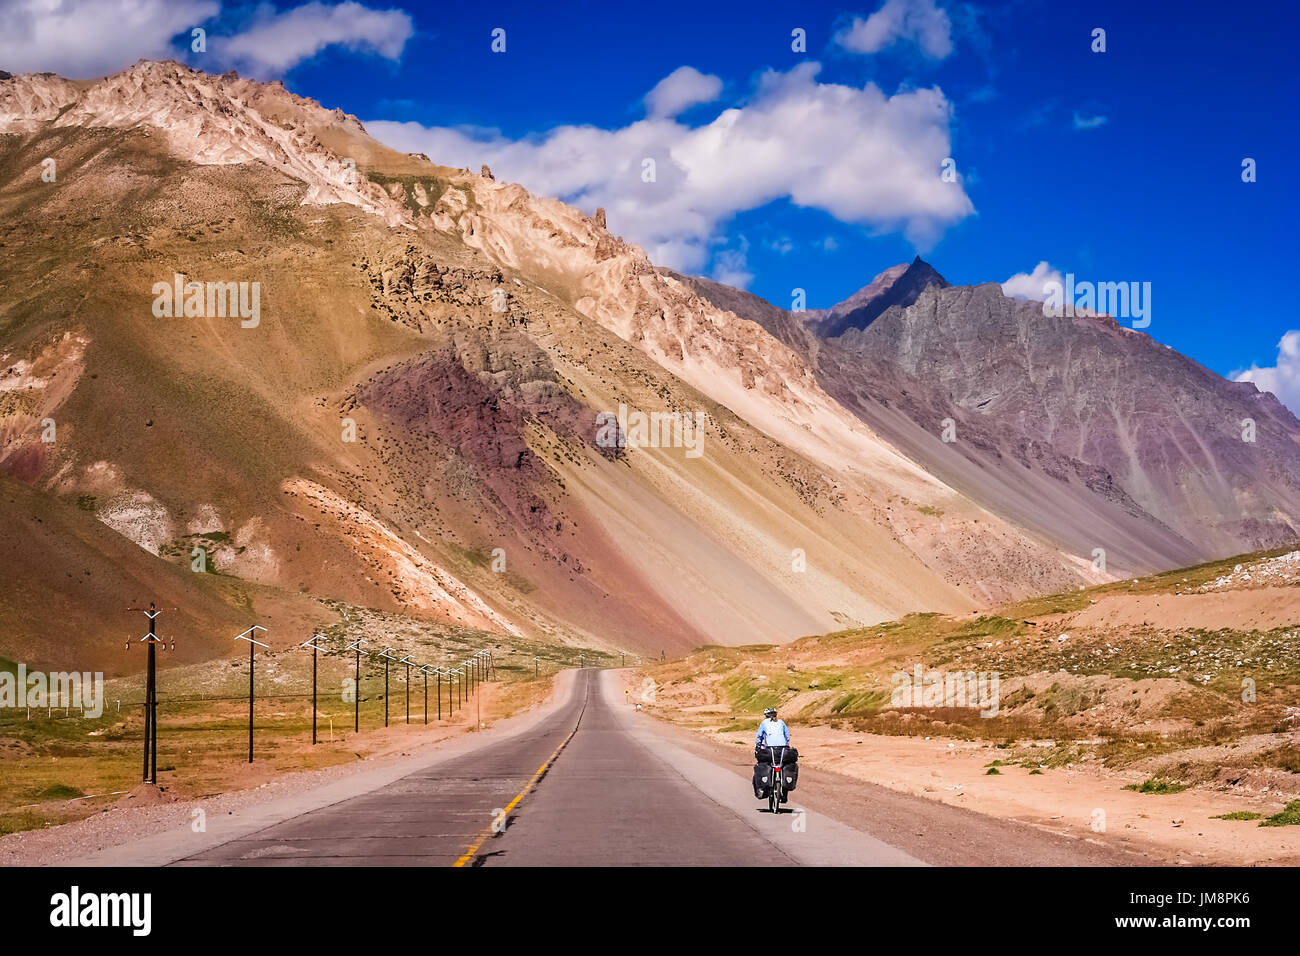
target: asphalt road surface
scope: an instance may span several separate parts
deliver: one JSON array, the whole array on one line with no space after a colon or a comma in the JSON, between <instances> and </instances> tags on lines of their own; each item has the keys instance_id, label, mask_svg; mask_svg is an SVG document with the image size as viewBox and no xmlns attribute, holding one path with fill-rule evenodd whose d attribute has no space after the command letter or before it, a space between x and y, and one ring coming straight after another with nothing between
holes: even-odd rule
<instances>
[{"instance_id":1,"label":"asphalt road surface","mask_svg":"<svg viewBox=\"0 0 1300 956\"><path fill-rule=\"evenodd\" d=\"M582 670L570 681L568 698L544 718L511 737L410 774L370 792L312 810L181 859L176 865L290 866L713 865L872 864L918 865L917 858L834 820L800 808L793 793L788 812L774 816L754 797L747 778L676 745L654 719L625 705L616 673Z\"/></svg>"}]
</instances>

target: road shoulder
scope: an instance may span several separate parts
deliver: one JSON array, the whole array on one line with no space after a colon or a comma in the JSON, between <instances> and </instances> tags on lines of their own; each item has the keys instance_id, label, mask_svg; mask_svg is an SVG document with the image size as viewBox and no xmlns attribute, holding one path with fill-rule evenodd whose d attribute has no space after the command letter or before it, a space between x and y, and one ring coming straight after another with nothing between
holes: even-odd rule
<instances>
[{"instance_id":1,"label":"road shoulder","mask_svg":"<svg viewBox=\"0 0 1300 956\"><path fill-rule=\"evenodd\" d=\"M419 770L434 767L529 730L564 706L573 692L575 671L565 671L557 675L552 695L538 707L499 721L483 730L412 747L400 757L377 759L370 765L349 765L287 776L280 786L220 794L210 798L128 810L116 810L33 834L14 834L0 842L6 863L22 866L24 843L40 856L39 865L82 866L164 866L292 818L378 789Z\"/></svg>"}]
</instances>

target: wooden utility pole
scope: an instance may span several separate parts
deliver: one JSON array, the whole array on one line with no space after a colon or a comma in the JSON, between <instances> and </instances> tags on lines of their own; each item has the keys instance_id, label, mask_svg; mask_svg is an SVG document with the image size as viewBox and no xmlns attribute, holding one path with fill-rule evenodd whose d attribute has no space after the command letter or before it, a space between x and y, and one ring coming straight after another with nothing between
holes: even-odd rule
<instances>
[{"instance_id":1,"label":"wooden utility pole","mask_svg":"<svg viewBox=\"0 0 1300 956\"><path fill-rule=\"evenodd\" d=\"M354 698L354 733L359 732L359 710L360 688L360 663L361 645L365 643L364 639L359 638L351 644L347 645L345 649L354 649L355 653Z\"/></svg>"},{"instance_id":2,"label":"wooden utility pole","mask_svg":"<svg viewBox=\"0 0 1300 956\"><path fill-rule=\"evenodd\" d=\"M312 658L313 663L312 670L313 681L312 704L312 742L314 746L318 742L317 723L317 653L320 648L314 642L325 637L317 633L309 640L301 643L299 647L310 647L313 653Z\"/></svg>"},{"instance_id":3,"label":"wooden utility pole","mask_svg":"<svg viewBox=\"0 0 1300 956\"><path fill-rule=\"evenodd\" d=\"M256 645L269 649L269 645L256 640L255 635L257 631L266 632L266 628L259 625L252 625L243 632L235 636L236 640L246 640L249 644L249 714L248 737L248 763L252 763L254 759L254 656Z\"/></svg>"},{"instance_id":4,"label":"wooden utility pole","mask_svg":"<svg viewBox=\"0 0 1300 956\"><path fill-rule=\"evenodd\" d=\"M127 610L141 610L149 619L149 632L138 641L147 644L147 661L144 715L144 737L142 782L157 785L157 731L158 713L156 667L156 649L160 645L166 650L166 641L158 637L156 630L156 619L162 612L151 602L148 609L132 608ZM130 640L126 645L129 651Z\"/></svg>"}]
</instances>

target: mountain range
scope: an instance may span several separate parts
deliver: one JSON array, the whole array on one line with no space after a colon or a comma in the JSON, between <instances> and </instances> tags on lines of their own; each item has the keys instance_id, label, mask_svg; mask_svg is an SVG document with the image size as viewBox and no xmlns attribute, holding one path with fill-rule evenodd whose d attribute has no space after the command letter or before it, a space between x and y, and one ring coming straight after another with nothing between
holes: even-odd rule
<instances>
[{"instance_id":1,"label":"mountain range","mask_svg":"<svg viewBox=\"0 0 1300 956\"><path fill-rule=\"evenodd\" d=\"M609 229L603 209L585 211L494 178L384 147L353 117L272 85L145 60L107 79L74 82L45 73L0 78L0 456L1 654L39 664L71 646L109 670L119 667L126 607L151 600L177 607L180 655L213 656L255 618L290 631L362 606L523 638L653 651L782 640L920 611L955 612L1295 540L1300 501L1300 423L1268 393L1226 380L1109 316L1044 317L1041 305L1006 298L998 285L952 286L921 259L886 270L848 300L822 312L790 312L728 286L660 268ZM602 442L597 424L621 412L671 419L698 413L704 432L699 458L672 442ZM257 324L209 304L242 282L259 291ZM203 282L192 309L159 315L157 288Z\"/></svg>"}]
</instances>

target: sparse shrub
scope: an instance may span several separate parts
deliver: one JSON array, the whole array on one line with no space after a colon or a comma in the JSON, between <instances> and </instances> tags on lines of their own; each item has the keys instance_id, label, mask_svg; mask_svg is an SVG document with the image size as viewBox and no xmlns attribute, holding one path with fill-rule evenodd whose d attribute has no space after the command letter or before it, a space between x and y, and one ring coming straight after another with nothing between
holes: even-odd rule
<instances>
[{"instance_id":1,"label":"sparse shrub","mask_svg":"<svg viewBox=\"0 0 1300 956\"><path fill-rule=\"evenodd\" d=\"M1181 792L1188 788L1187 784L1152 777L1139 784L1129 784L1123 789L1150 794L1171 794Z\"/></svg>"}]
</instances>

